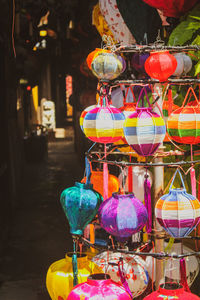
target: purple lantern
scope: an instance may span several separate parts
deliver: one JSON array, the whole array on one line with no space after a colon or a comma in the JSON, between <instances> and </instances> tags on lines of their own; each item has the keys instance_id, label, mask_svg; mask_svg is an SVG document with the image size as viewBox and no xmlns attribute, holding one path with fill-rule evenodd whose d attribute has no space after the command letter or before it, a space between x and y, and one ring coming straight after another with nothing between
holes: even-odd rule
<instances>
[{"instance_id":1,"label":"purple lantern","mask_svg":"<svg viewBox=\"0 0 200 300\"><path fill-rule=\"evenodd\" d=\"M149 56L149 53L134 53L131 60L131 64L134 69L140 73L144 74L148 75L147 74L144 67L145 62Z\"/></svg>"},{"instance_id":2,"label":"purple lantern","mask_svg":"<svg viewBox=\"0 0 200 300\"><path fill-rule=\"evenodd\" d=\"M122 195L117 193L113 193L112 197L107 199L100 205L98 213L101 227L111 234L115 236L121 240L122 239L130 237L134 233L138 232L146 225L148 217L147 211L145 207L141 201L134 196L134 194L124 194Z\"/></svg>"}]
</instances>

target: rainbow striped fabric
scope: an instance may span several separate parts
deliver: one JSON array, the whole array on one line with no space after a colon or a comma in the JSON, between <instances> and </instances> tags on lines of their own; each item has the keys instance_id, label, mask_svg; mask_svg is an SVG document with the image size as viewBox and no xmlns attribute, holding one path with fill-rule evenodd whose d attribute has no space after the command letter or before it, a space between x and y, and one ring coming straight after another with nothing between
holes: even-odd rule
<instances>
[{"instance_id":1,"label":"rainbow striped fabric","mask_svg":"<svg viewBox=\"0 0 200 300\"><path fill-rule=\"evenodd\" d=\"M124 135L126 139L128 144L135 150L135 152L142 156L148 156L153 154L158 148L164 139L166 132L166 127L163 119L157 113L153 112L151 108L137 108L135 113L131 114L126 120L124 124Z\"/></svg>"},{"instance_id":2,"label":"rainbow striped fabric","mask_svg":"<svg viewBox=\"0 0 200 300\"><path fill-rule=\"evenodd\" d=\"M123 125L125 118L123 114L116 108L109 105L107 106L103 106L97 107L89 111L85 116L83 120L83 131L87 137L91 140L95 142L104 143L111 143L115 142L119 140L123 137Z\"/></svg>"},{"instance_id":3,"label":"rainbow striped fabric","mask_svg":"<svg viewBox=\"0 0 200 300\"><path fill-rule=\"evenodd\" d=\"M198 106L191 106L187 105L187 106L176 109L169 117L167 123L167 130L172 140L179 143L188 144L196 144L200 143L200 107Z\"/></svg>"},{"instance_id":4,"label":"rainbow striped fabric","mask_svg":"<svg viewBox=\"0 0 200 300\"><path fill-rule=\"evenodd\" d=\"M163 228L172 236L176 238L184 237L190 234L197 225L200 220L200 201L190 194L187 193L185 189L181 189L175 188L177 189L170 189L169 193L161 197L157 202L155 208L155 215L158 221Z\"/></svg>"},{"instance_id":5,"label":"rainbow striped fabric","mask_svg":"<svg viewBox=\"0 0 200 300\"><path fill-rule=\"evenodd\" d=\"M81 129L83 132L83 121L85 117L88 112L89 111L97 107L98 107L98 103L97 105L92 105L84 109L82 112L79 120Z\"/></svg>"}]
</instances>

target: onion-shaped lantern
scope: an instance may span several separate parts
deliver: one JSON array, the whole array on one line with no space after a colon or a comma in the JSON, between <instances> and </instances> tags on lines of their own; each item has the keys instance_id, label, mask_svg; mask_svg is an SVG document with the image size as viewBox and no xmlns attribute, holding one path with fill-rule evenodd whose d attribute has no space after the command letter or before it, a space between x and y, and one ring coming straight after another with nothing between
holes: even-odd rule
<instances>
[{"instance_id":1,"label":"onion-shaped lantern","mask_svg":"<svg viewBox=\"0 0 200 300\"><path fill-rule=\"evenodd\" d=\"M145 68L144 66L146 61L149 56L149 53L134 53L131 60L131 64L134 69L138 72L144 74L146 74Z\"/></svg>"},{"instance_id":2,"label":"onion-shaped lantern","mask_svg":"<svg viewBox=\"0 0 200 300\"><path fill-rule=\"evenodd\" d=\"M123 69L123 64L116 54L112 53L99 53L92 61L91 65L91 69L93 73L98 79L105 80L105 81L114 79L118 77L121 73Z\"/></svg>"},{"instance_id":3,"label":"onion-shaped lantern","mask_svg":"<svg viewBox=\"0 0 200 300\"><path fill-rule=\"evenodd\" d=\"M83 121L83 131L87 138L88 138L94 142L105 143L112 143L117 141L121 139L123 135L123 125L125 117L118 109L109 105L106 96L103 102L105 103L100 106L98 106L87 113Z\"/></svg>"},{"instance_id":4,"label":"onion-shaped lantern","mask_svg":"<svg viewBox=\"0 0 200 300\"><path fill-rule=\"evenodd\" d=\"M103 196L103 171L93 171L92 169L91 173L91 177L90 178L91 184L93 184L93 188ZM108 174L108 197L111 197L112 195L112 193L120 191L119 190L119 181L117 177L111 174ZM86 177L84 177L82 181L83 182L85 183L86 181Z\"/></svg>"},{"instance_id":5,"label":"onion-shaped lantern","mask_svg":"<svg viewBox=\"0 0 200 300\"><path fill-rule=\"evenodd\" d=\"M147 211L144 205L139 199L135 198L134 194L126 194L122 195L117 193L113 193L112 197L105 200L100 206L98 213L100 224L100 226L104 229L109 233L121 239L128 238L133 234L140 231L147 223L148 217Z\"/></svg>"},{"instance_id":6,"label":"onion-shaped lantern","mask_svg":"<svg viewBox=\"0 0 200 300\"><path fill-rule=\"evenodd\" d=\"M157 113L153 112L149 102L146 90L144 89L147 97L147 101L150 107L136 107L136 112L132 114L125 120L124 125L124 135L127 142L135 151L135 152L141 156L148 156L153 154L158 148L163 141L166 133L166 129L164 121ZM140 94L138 102L140 101L140 97L143 89Z\"/></svg>"},{"instance_id":7,"label":"onion-shaped lantern","mask_svg":"<svg viewBox=\"0 0 200 300\"><path fill-rule=\"evenodd\" d=\"M182 107L179 108L172 112L172 113L169 117L167 123L167 130L172 140L179 143L188 144L196 144L200 143L200 107L199 102L195 93L191 86L187 93L183 102ZM194 101L191 101L194 103L188 103L185 107L184 105L190 92L193 92L196 102L196 106Z\"/></svg>"},{"instance_id":8,"label":"onion-shaped lantern","mask_svg":"<svg viewBox=\"0 0 200 300\"><path fill-rule=\"evenodd\" d=\"M199 222L200 218L200 204L199 200L192 195L187 193L185 187L183 179L181 174L179 170L177 169L174 175L168 194L162 196L157 202L155 208L155 215L159 223L164 229L166 231L173 237L177 238L181 238L187 236L192 232ZM176 176L177 172L179 173L182 183L183 188L172 188L173 183Z\"/></svg>"},{"instance_id":9,"label":"onion-shaped lantern","mask_svg":"<svg viewBox=\"0 0 200 300\"><path fill-rule=\"evenodd\" d=\"M170 299L189 300L199 300L200 298L194 294L185 291L183 286L177 283L163 283L165 284L161 284L158 290L145 297L144 300L151 300Z\"/></svg>"},{"instance_id":10,"label":"onion-shaped lantern","mask_svg":"<svg viewBox=\"0 0 200 300\"><path fill-rule=\"evenodd\" d=\"M87 64L90 70L91 70L91 65L94 58L100 53L110 53L110 50L98 48L95 49L95 50L88 54L87 58L86 59Z\"/></svg>"},{"instance_id":11,"label":"onion-shaped lantern","mask_svg":"<svg viewBox=\"0 0 200 300\"><path fill-rule=\"evenodd\" d=\"M192 61L190 57L184 53L178 53L174 54L175 59L176 57L177 62L177 66L175 72L174 71L173 75L179 77L184 74L187 74L192 68Z\"/></svg>"},{"instance_id":12,"label":"onion-shaped lantern","mask_svg":"<svg viewBox=\"0 0 200 300\"><path fill-rule=\"evenodd\" d=\"M97 213L98 209L100 205L103 200L102 196L96 191L92 189L92 184L85 184L76 182L74 186L66 189L62 192L60 199L62 207L67 218L69 222L70 228L70 233L74 235L82 235L84 229L93 219Z\"/></svg>"},{"instance_id":13,"label":"onion-shaped lantern","mask_svg":"<svg viewBox=\"0 0 200 300\"><path fill-rule=\"evenodd\" d=\"M145 69L148 75L152 78L157 79L161 82L167 81L170 76L175 72L177 66L177 62L175 57L168 52L170 51L159 51L155 52L150 52L150 56L145 62Z\"/></svg>"},{"instance_id":14,"label":"onion-shaped lantern","mask_svg":"<svg viewBox=\"0 0 200 300\"><path fill-rule=\"evenodd\" d=\"M110 276L107 274L103 274L99 273L101 274L95 274L88 277L87 282L79 284L80 285L75 286L68 296L67 300L82 300L80 299L88 300L95 299L108 300L106 299L113 300L130 300L131 298L122 285L117 283L110 279Z\"/></svg>"},{"instance_id":15,"label":"onion-shaped lantern","mask_svg":"<svg viewBox=\"0 0 200 300\"><path fill-rule=\"evenodd\" d=\"M72 257L73 253L67 253L64 259L59 260L50 265L47 273L46 280L46 284L48 292L52 300L66 299L73 287L73 272ZM78 273L77 275L78 279L78 283L82 283L87 281L87 277L92 274L99 273L103 273L102 269L98 265L93 262L84 254L77 253L77 261Z\"/></svg>"},{"instance_id":16,"label":"onion-shaped lantern","mask_svg":"<svg viewBox=\"0 0 200 300\"><path fill-rule=\"evenodd\" d=\"M102 269L103 273L106 271L110 276L113 281L120 283L120 278L118 266L118 263L121 258L123 259L123 267L125 278L127 282L133 298L140 296L146 289L148 285L149 279L149 275L146 269L145 261L138 256L134 256L129 254L124 254L120 252L116 252L114 253L109 251L105 251L96 255L96 256L91 259Z\"/></svg>"}]
</instances>

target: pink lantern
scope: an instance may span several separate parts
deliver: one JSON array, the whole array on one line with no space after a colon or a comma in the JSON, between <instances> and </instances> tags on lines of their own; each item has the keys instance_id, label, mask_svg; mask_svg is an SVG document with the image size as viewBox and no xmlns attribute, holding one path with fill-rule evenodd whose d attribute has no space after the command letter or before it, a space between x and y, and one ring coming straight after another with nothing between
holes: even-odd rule
<instances>
[{"instance_id":1,"label":"pink lantern","mask_svg":"<svg viewBox=\"0 0 200 300\"><path fill-rule=\"evenodd\" d=\"M130 300L131 298L122 285L117 283L110 279L110 276L107 274L94 274L90 276L89 276L87 280L87 282L79 284L80 285L75 286L68 296L67 300L100 300Z\"/></svg>"}]
</instances>

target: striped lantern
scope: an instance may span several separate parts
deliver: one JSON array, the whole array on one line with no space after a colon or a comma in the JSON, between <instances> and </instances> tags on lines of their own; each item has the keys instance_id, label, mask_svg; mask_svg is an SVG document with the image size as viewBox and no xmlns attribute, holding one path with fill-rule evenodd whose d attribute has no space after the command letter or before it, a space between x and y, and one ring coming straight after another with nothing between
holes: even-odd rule
<instances>
[{"instance_id":1,"label":"striped lantern","mask_svg":"<svg viewBox=\"0 0 200 300\"><path fill-rule=\"evenodd\" d=\"M187 193L185 187L183 179L179 169L177 169L174 175L168 194L162 196L157 202L155 208L155 215L158 221L163 228L173 237L177 238L181 238L189 235L197 225L200 219L200 204L199 200L192 195ZM176 188L172 189L172 186L177 173L179 173L181 180L183 188Z\"/></svg>"},{"instance_id":2,"label":"striped lantern","mask_svg":"<svg viewBox=\"0 0 200 300\"><path fill-rule=\"evenodd\" d=\"M94 142L103 143L112 143L117 141L121 139L123 135L123 125L125 118L123 114L117 108L113 107L108 104L107 97L104 97L103 104L89 111L85 116L83 123L83 131L87 138L88 138Z\"/></svg>"},{"instance_id":3,"label":"striped lantern","mask_svg":"<svg viewBox=\"0 0 200 300\"><path fill-rule=\"evenodd\" d=\"M141 156L148 156L153 154L158 148L163 141L166 133L166 129L164 119L156 113L152 111L152 107L150 105L146 90L143 88L141 91L138 101L140 101L141 93L145 90L147 101L150 107L138 107L138 102L136 108L136 112L132 114L125 120L124 127L124 135L128 144L135 150L135 152Z\"/></svg>"},{"instance_id":4,"label":"striped lantern","mask_svg":"<svg viewBox=\"0 0 200 300\"><path fill-rule=\"evenodd\" d=\"M200 143L200 108L198 100L196 95L192 87L190 87L187 93L183 103L181 107L175 110L169 117L167 123L167 130L172 140L179 143L188 144L196 144ZM194 96L196 101L196 105L191 105L189 102L184 108L184 105L190 92L192 92Z\"/></svg>"},{"instance_id":5,"label":"striped lantern","mask_svg":"<svg viewBox=\"0 0 200 300\"><path fill-rule=\"evenodd\" d=\"M83 122L84 118L89 111L97 107L98 107L98 103L97 105L92 105L84 109L81 114L79 121L80 127L83 132Z\"/></svg>"}]
</instances>

